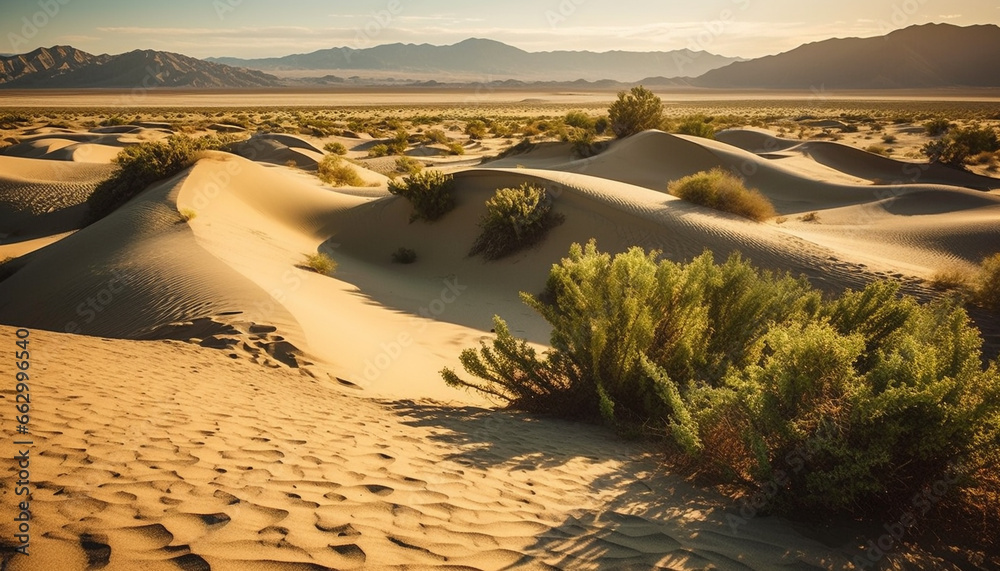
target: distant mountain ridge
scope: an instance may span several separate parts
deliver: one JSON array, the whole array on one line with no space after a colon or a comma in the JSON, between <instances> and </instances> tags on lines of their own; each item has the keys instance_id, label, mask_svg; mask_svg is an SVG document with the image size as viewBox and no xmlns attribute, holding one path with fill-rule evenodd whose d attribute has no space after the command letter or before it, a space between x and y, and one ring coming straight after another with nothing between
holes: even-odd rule
<instances>
[{"instance_id":1,"label":"distant mountain ridge","mask_svg":"<svg viewBox=\"0 0 1000 571\"><path fill-rule=\"evenodd\" d=\"M316 70L342 70L441 73L440 81L446 81L451 74L480 75L484 81L495 80L545 81L604 80L631 82L650 76L676 77L695 76L740 60L704 52L697 52L685 49L661 52L611 51L607 52L573 51L529 52L494 40L471 38L453 45L439 46L427 44L387 44L364 49L333 48L275 58L250 59L230 58L207 58L213 62L265 71Z\"/></svg>"},{"instance_id":2,"label":"distant mountain ridge","mask_svg":"<svg viewBox=\"0 0 1000 571\"><path fill-rule=\"evenodd\" d=\"M690 82L694 86L711 88L812 89L880 89L966 87L1000 87L1000 27L993 25L981 25L962 27L946 24L928 24L908 27L880 37L833 39L804 45L785 53L737 63L705 73Z\"/></svg>"},{"instance_id":3,"label":"distant mountain ridge","mask_svg":"<svg viewBox=\"0 0 1000 571\"><path fill-rule=\"evenodd\" d=\"M244 88L277 87L284 84L277 78L259 71L241 69L201 60L178 54L148 50L137 50L113 56L105 55L96 56L68 46L55 46L51 48L42 48L26 54L0 58L0 88L145 88L168 87L207 88Z\"/></svg>"}]
</instances>

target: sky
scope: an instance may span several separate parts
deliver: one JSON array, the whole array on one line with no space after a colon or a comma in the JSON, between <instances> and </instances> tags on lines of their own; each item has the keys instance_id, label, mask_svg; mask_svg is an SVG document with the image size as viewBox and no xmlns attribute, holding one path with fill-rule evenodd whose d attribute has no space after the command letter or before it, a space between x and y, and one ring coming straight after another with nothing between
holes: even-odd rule
<instances>
[{"instance_id":1,"label":"sky","mask_svg":"<svg viewBox=\"0 0 1000 571\"><path fill-rule=\"evenodd\" d=\"M343 46L359 49L394 42L446 45L471 37L495 39L528 51L587 50L666 51L685 48L724 55L750 58L787 51L805 43L836 37L870 37L912 25L932 22L962 25L1000 23L1000 0L507 0L503 1L387 0L167 0L0 0L0 53L24 53L39 47L68 44L93 54L116 54L138 49L172 51L199 58L228 56L248 58L273 57Z\"/></svg>"}]
</instances>

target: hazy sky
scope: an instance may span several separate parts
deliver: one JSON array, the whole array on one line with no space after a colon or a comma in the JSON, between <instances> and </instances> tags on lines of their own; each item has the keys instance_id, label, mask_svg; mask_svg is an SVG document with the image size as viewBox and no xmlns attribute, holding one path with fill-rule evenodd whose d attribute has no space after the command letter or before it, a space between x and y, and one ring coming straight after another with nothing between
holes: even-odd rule
<instances>
[{"instance_id":1,"label":"hazy sky","mask_svg":"<svg viewBox=\"0 0 1000 571\"><path fill-rule=\"evenodd\" d=\"M92 53L120 53L140 48L173 51L197 57L222 56L253 57L278 56L344 46L362 48L392 42L448 44L470 37L492 38L528 50L640 50L700 49L728 56L754 57L786 51L807 42L835 37L874 36L914 24L940 21L961 25L1000 22L1000 0L533 0L478 1L412 0L357 0L353 1L287 0L0 0L0 53L23 53L44 45L69 44Z\"/></svg>"}]
</instances>

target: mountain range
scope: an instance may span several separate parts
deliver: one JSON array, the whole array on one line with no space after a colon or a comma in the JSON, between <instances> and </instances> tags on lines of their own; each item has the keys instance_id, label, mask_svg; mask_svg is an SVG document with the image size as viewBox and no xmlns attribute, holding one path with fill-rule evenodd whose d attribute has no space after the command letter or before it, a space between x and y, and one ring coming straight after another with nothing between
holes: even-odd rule
<instances>
[{"instance_id":1,"label":"mountain range","mask_svg":"<svg viewBox=\"0 0 1000 571\"><path fill-rule=\"evenodd\" d=\"M131 88L142 87L227 88L266 88L288 86L321 86L349 82L329 72L347 72L353 84L405 84L423 86L486 84L504 87L554 86L612 89L639 83L658 86L739 89L794 89L799 90L1000 87L1000 28L994 24L962 27L946 24L928 24L904 28L880 37L833 39L807 44L781 54L746 60L687 50L667 52L579 51L527 52L493 40L471 39L449 46L389 44L366 49L335 48L277 58L256 59L216 58L201 60L169 52L137 50L117 55L93 55L68 46L43 47L26 54L0 57L0 88Z\"/></svg>"},{"instance_id":2,"label":"mountain range","mask_svg":"<svg viewBox=\"0 0 1000 571\"><path fill-rule=\"evenodd\" d=\"M26 54L0 58L0 87L13 88L145 88L168 87L203 88L247 88L278 87L284 85L279 79L259 71L243 69L205 61L175 53L147 50L137 50L118 55L93 55L69 46L55 46L51 48L40 48Z\"/></svg>"},{"instance_id":3,"label":"mountain range","mask_svg":"<svg viewBox=\"0 0 1000 571\"><path fill-rule=\"evenodd\" d=\"M447 81L455 77L477 77L473 81L514 79L524 81L572 81L582 79L588 81L609 80L621 82L634 82L649 76L678 77L693 77L740 60L704 52L684 49L664 52L645 52L611 51L607 52L571 51L529 52L494 40L471 38L453 45L442 46L393 43L365 49L334 48L276 58L255 59L209 58L208 61L258 70L275 72L294 70L386 71L390 72L434 74L437 81Z\"/></svg>"}]
</instances>

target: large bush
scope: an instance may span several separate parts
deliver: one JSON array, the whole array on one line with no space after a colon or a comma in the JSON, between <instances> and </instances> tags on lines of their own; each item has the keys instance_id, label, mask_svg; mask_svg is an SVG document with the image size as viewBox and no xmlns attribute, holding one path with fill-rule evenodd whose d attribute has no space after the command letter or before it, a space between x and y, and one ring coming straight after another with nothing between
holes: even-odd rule
<instances>
[{"instance_id":1,"label":"large bush","mask_svg":"<svg viewBox=\"0 0 1000 571\"><path fill-rule=\"evenodd\" d=\"M542 239L548 230L562 222L564 217L553 212L550 198L544 190L525 183L517 188L500 188L486 203L487 210L479 222L481 233L470 251L470 255L482 254L488 260L498 259L535 244Z\"/></svg>"},{"instance_id":2,"label":"large bush","mask_svg":"<svg viewBox=\"0 0 1000 571\"><path fill-rule=\"evenodd\" d=\"M110 177L98 185L94 192L87 199L89 221L93 222L108 215L155 182L174 176L192 165L201 151L224 148L235 140L234 138L210 136L196 139L181 134L171 136L166 141L148 142L124 148L115 159L116 168Z\"/></svg>"},{"instance_id":3,"label":"large bush","mask_svg":"<svg viewBox=\"0 0 1000 571\"><path fill-rule=\"evenodd\" d=\"M477 380L468 382L447 368L441 373L450 385L472 388L514 407L603 421L622 429L661 435L698 466L745 483L776 484L780 489L771 506L859 513L886 505L902 506L927 485L953 475L957 463L1000 445L1000 377L994 364L984 370L980 358L981 339L962 309L944 301L923 306L898 294L898 285L883 281L825 302L805 280L758 271L737 256L718 266L709 252L685 265L662 260L637 248L615 256L599 252L594 243L573 246L568 257L552 269L544 296L521 296L552 325L551 350L540 356L523 341L514 338L501 318L495 317L495 342L462 352L461 363Z\"/></svg>"},{"instance_id":4,"label":"large bush","mask_svg":"<svg viewBox=\"0 0 1000 571\"><path fill-rule=\"evenodd\" d=\"M389 181L388 189L390 193L401 196L412 204L413 210L410 220L422 219L428 221L436 220L455 207L455 203L453 193L453 177L436 170L424 170L399 179Z\"/></svg>"},{"instance_id":5,"label":"large bush","mask_svg":"<svg viewBox=\"0 0 1000 571\"><path fill-rule=\"evenodd\" d=\"M647 89L641 86L633 87L630 92L619 92L617 100L609 107L609 119L611 128L616 137L623 138L646 130L660 128L663 122L663 104L661 99Z\"/></svg>"},{"instance_id":6,"label":"large bush","mask_svg":"<svg viewBox=\"0 0 1000 571\"><path fill-rule=\"evenodd\" d=\"M684 200L758 221L763 221L776 216L775 211L769 200L756 189L748 189L740 178L719 168L715 168L710 171L697 173L669 183L667 192Z\"/></svg>"}]
</instances>

